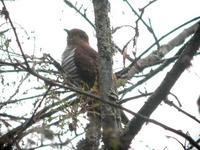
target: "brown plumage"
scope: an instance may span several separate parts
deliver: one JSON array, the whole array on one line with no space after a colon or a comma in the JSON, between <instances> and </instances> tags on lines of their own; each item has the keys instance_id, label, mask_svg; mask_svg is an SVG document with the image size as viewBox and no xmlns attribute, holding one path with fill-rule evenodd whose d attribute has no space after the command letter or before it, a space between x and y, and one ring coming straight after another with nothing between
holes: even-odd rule
<instances>
[{"instance_id":1,"label":"brown plumage","mask_svg":"<svg viewBox=\"0 0 200 150\"><path fill-rule=\"evenodd\" d=\"M62 55L62 66L68 81L73 84L79 87L83 87L83 85L87 85L88 88L91 89L96 81L98 81L98 75L99 77L98 70L98 65L97 61L98 57L98 53L89 45L89 39L87 34L83 31L79 29L74 29L65 31L68 33L67 43L67 46L65 50ZM122 121L123 121L125 125L128 121L128 119L125 114L121 110ZM98 85L97 83L97 87L98 89Z\"/></svg>"},{"instance_id":2,"label":"brown plumage","mask_svg":"<svg viewBox=\"0 0 200 150\"><path fill-rule=\"evenodd\" d=\"M83 84L85 84L90 88L93 86L98 77L98 68L97 61L98 55L96 51L89 45L89 39L87 34L83 31L79 29L74 29L70 30L66 30L68 34L67 41L67 46L62 56L62 65L63 69L65 72L68 80L77 86L83 86Z\"/></svg>"}]
</instances>

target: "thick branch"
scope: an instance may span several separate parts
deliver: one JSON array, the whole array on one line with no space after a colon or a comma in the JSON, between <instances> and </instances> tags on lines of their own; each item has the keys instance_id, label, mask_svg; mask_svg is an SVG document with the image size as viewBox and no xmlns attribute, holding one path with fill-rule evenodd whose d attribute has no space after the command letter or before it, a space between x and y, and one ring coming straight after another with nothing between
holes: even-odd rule
<instances>
[{"instance_id":1,"label":"thick branch","mask_svg":"<svg viewBox=\"0 0 200 150\"><path fill-rule=\"evenodd\" d=\"M157 51L155 51L151 54L145 58L138 61L137 63L137 67L133 66L128 73L127 76L130 79L134 74L138 72L138 68L139 66L139 70L144 68L150 65L150 66L158 61L169 52L175 47L181 45L185 40L185 39L195 32L198 26L197 24L196 24L186 29L178 35L173 39L166 44L161 46Z\"/></svg>"},{"instance_id":2,"label":"thick branch","mask_svg":"<svg viewBox=\"0 0 200 150\"><path fill-rule=\"evenodd\" d=\"M121 71L115 74L120 78L124 78L126 80L128 80L132 78L136 73L140 72L147 67L151 66L157 63L158 62L168 53L174 48L184 43L186 39L187 38L193 34L194 34L198 27L198 25L197 23L184 30L178 35L170 41L167 43L161 46L160 47L158 50L154 51L149 55L146 57L142 59L137 58L137 62L133 62L133 64L132 64L123 71ZM125 81L124 83L126 83Z\"/></svg>"},{"instance_id":3,"label":"thick branch","mask_svg":"<svg viewBox=\"0 0 200 150\"><path fill-rule=\"evenodd\" d=\"M171 89L180 76L187 67L189 67L191 59L199 48L200 44L200 27L199 27L196 33L186 45L183 52L180 56L180 57L175 64L169 73L168 73L163 81L153 94L149 98L145 104L139 111L138 113L144 116L149 117L157 107L168 94ZM145 122L146 120L136 116L130 122L121 138L125 145L127 149L132 140L137 134L140 130L142 126Z\"/></svg>"},{"instance_id":4,"label":"thick branch","mask_svg":"<svg viewBox=\"0 0 200 150\"><path fill-rule=\"evenodd\" d=\"M111 36L110 21L108 15L110 5L108 0L93 0L94 11L95 17L95 22L97 37L98 44L99 60L99 83L101 98L108 101L113 101L113 99L109 97L109 92L113 89L112 80L112 51ZM101 109L101 114L103 133L103 141L105 145L105 149L112 150L114 149L117 150L116 147L118 147L119 143L118 141L120 128L120 123L119 121L120 115L119 111L115 108L107 104L103 103L102 102Z\"/></svg>"}]
</instances>

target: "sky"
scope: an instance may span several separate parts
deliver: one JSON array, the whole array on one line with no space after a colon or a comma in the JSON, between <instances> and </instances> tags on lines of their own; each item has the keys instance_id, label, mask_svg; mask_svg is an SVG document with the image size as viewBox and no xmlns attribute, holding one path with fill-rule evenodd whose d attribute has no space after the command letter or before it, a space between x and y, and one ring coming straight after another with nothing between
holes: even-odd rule
<instances>
[{"instance_id":1,"label":"sky","mask_svg":"<svg viewBox=\"0 0 200 150\"><path fill-rule=\"evenodd\" d=\"M49 53L60 62L61 55L66 46L66 34L63 29L81 28L89 34L91 46L97 49L96 42L95 32L89 24L73 10L66 6L62 0L16 0L11 2L5 2L10 13L11 18L14 22L16 27L19 32L25 53L30 54L34 54L39 56L43 53ZM157 36L160 37L164 34L170 31L176 27L195 17L199 16L200 12L199 8L200 4L199 0L159 0L151 5L145 12L144 18L148 23L148 19L150 19L154 30ZM178 98L180 99L185 110L193 114L199 118L199 114L196 104L196 100L199 95L200 75L199 62L200 61L194 58L191 66L177 82L172 91L177 94ZM182 150L181 146L173 139L167 139L162 135L177 137L176 135L172 134L157 126L150 124L144 126L142 131L138 135L134 141L134 146L136 150L147 149L153 149L158 150L163 149L166 144L170 150L176 149L177 150ZM197 138L200 131L199 124L195 123L194 122L172 108L164 104L161 105L151 117L155 119L159 119L159 121L177 129L181 128L185 131L191 130L191 135ZM111 23L114 27L125 24L134 24L134 18L133 14L122 0L111 0ZM138 50L144 50L154 41L151 35L146 30L144 26L140 24L140 35L137 46ZM112 36L121 48L130 37L133 33L128 29L123 29ZM158 75L151 82L147 82L145 86L148 90L152 90L157 87L164 77L169 69ZM128 107L135 112L137 111L144 102L142 99L137 102L131 102L124 106ZM90 0L77 1L82 2L87 9L88 7L87 15L93 20L92 10L88 8L92 6ZM135 8L144 6L149 1L145 0L136 0L131 2L134 4ZM121 60L121 56L116 56L119 60L114 60L115 68L122 67ZM163 44L171 39L175 35L184 29L184 27L161 42ZM139 94L137 93L130 93L129 96ZM35 40L28 40L28 37ZM181 142L185 139L180 138Z\"/></svg>"}]
</instances>

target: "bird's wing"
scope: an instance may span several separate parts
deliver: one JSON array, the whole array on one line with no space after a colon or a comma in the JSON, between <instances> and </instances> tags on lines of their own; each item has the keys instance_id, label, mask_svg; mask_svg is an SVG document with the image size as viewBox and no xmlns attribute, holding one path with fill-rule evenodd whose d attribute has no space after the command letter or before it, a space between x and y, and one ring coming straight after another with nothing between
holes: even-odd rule
<instances>
[{"instance_id":1,"label":"bird's wing","mask_svg":"<svg viewBox=\"0 0 200 150\"><path fill-rule=\"evenodd\" d=\"M75 57L75 62L78 72L79 73L81 78L84 82L88 84L89 87L92 87L96 79L97 79L98 73L97 59L98 55L97 52L90 47L88 46L89 47L82 49L84 48L76 48Z\"/></svg>"}]
</instances>

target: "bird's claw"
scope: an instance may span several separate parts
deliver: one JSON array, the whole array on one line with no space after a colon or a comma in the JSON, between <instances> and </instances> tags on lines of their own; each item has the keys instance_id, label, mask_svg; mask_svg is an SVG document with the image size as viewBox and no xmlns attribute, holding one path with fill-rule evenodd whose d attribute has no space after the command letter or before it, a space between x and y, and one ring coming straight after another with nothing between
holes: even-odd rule
<instances>
[{"instance_id":1,"label":"bird's claw","mask_svg":"<svg viewBox=\"0 0 200 150\"><path fill-rule=\"evenodd\" d=\"M109 97L114 100L116 100L114 101L118 100L118 95L117 91L111 88L108 93Z\"/></svg>"}]
</instances>

